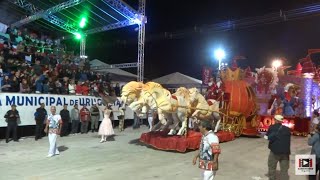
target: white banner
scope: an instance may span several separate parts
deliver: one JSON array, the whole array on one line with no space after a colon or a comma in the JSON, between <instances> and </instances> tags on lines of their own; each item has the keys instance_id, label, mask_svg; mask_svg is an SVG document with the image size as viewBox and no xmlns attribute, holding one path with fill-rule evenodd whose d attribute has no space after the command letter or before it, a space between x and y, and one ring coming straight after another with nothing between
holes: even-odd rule
<instances>
[{"instance_id":1,"label":"white banner","mask_svg":"<svg viewBox=\"0 0 320 180\"><path fill-rule=\"evenodd\" d=\"M68 109L70 112L75 104L78 104L80 110L85 104L89 110L93 104L102 105L102 99L100 98L89 96L62 95L42 94L31 94L9 93L0 93L0 127L4 127L7 126L4 116L9 109L10 111L12 103L16 105L19 112L20 118L20 126L29 125L35 125L34 114L37 108L40 107L40 103L44 103L46 107L47 113L50 114L50 106L57 106L57 114L63 109L63 105L68 105ZM127 108L125 112L125 119L133 119L133 113L131 109ZM113 104L112 109L116 110L123 105L119 97L118 100ZM118 113L114 112L113 120L117 120ZM100 110L100 120L104 119Z\"/></svg>"}]
</instances>

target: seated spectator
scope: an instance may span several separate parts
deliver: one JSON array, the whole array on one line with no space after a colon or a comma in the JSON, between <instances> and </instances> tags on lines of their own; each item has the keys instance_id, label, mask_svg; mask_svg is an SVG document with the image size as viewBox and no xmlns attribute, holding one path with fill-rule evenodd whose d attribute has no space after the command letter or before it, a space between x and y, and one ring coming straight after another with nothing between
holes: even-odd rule
<instances>
[{"instance_id":1,"label":"seated spectator","mask_svg":"<svg viewBox=\"0 0 320 180\"><path fill-rule=\"evenodd\" d=\"M76 86L76 91L75 89L76 95L82 95L82 88L81 83L79 80L78 83Z\"/></svg>"},{"instance_id":2,"label":"seated spectator","mask_svg":"<svg viewBox=\"0 0 320 180\"><path fill-rule=\"evenodd\" d=\"M90 89L89 86L89 81L86 81L82 86L82 95L88 96L89 94Z\"/></svg>"},{"instance_id":3,"label":"seated spectator","mask_svg":"<svg viewBox=\"0 0 320 180\"><path fill-rule=\"evenodd\" d=\"M62 85L59 80L58 78L55 82L55 94L61 94Z\"/></svg>"},{"instance_id":4,"label":"seated spectator","mask_svg":"<svg viewBox=\"0 0 320 180\"><path fill-rule=\"evenodd\" d=\"M11 88L9 76L7 74L6 77L5 75L1 85L2 92L10 92L10 86Z\"/></svg>"},{"instance_id":5,"label":"seated spectator","mask_svg":"<svg viewBox=\"0 0 320 180\"><path fill-rule=\"evenodd\" d=\"M0 62L0 78L3 77L3 73L2 64Z\"/></svg>"},{"instance_id":6,"label":"seated spectator","mask_svg":"<svg viewBox=\"0 0 320 180\"><path fill-rule=\"evenodd\" d=\"M22 79L22 82L20 84L20 91L18 92L23 93L30 93L30 88L28 83L26 79Z\"/></svg>"},{"instance_id":7,"label":"seated spectator","mask_svg":"<svg viewBox=\"0 0 320 180\"><path fill-rule=\"evenodd\" d=\"M70 84L68 86L69 93L70 95L74 95L75 94L76 86L74 79L73 78L70 82Z\"/></svg>"},{"instance_id":8,"label":"seated spectator","mask_svg":"<svg viewBox=\"0 0 320 180\"><path fill-rule=\"evenodd\" d=\"M16 76L14 76L10 82L10 92L19 92L20 90L20 83L18 81Z\"/></svg>"}]
</instances>

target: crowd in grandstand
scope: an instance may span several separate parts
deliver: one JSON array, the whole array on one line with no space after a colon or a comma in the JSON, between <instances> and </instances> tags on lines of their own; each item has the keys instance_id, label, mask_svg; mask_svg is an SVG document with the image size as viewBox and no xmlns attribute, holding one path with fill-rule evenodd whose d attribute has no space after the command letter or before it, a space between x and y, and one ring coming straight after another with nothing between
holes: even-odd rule
<instances>
[{"instance_id":1,"label":"crowd in grandstand","mask_svg":"<svg viewBox=\"0 0 320 180\"><path fill-rule=\"evenodd\" d=\"M31 33L26 29L21 30L13 29L9 27L5 35L0 35L0 64L1 92L17 92L24 93L63 94L86 95L96 95L102 92L108 94L120 95L120 88L117 84L114 88L110 83L108 76L90 71L90 65L88 61L80 58L72 53L66 52L64 47L58 41L53 41L49 38L45 36L41 36L41 39L36 33Z\"/></svg>"}]
</instances>

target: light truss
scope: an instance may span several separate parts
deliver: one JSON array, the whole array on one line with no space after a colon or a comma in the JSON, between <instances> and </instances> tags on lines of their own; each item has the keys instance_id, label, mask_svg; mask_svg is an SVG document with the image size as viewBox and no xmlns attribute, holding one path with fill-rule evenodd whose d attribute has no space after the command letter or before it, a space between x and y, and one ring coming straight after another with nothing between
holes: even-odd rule
<instances>
[{"instance_id":1,"label":"light truss","mask_svg":"<svg viewBox=\"0 0 320 180\"><path fill-rule=\"evenodd\" d=\"M139 24L138 35L138 67L137 69L138 77L137 81L142 82L143 82L144 78L144 54L145 36L145 25L146 21L145 14L145 0L139 0L139 13L142 19L140 21L142 22Z\"/></svg>"},{"instance_id":2,"label":"light truss","mask_svg":"<svg viewBox=\"0 0 320 180\"><path fill-rule=\"evenodd\" d=\"M89 30L85 31L84 34L86 35L102 32L110 30L112 30L128 26L136 24L134 21L130 20L123 20L125 21L121 21L116 23L111 24L101 27L96 28ZM73 38L73 35L70 35L62 37L63 40L65 40Z\"/></svg>"},{"instance_id":3,"label":"light truss","mask_svg":"<svg viewBox=\"0 0 320 180\"><path fill-rule=\"evenodd\" d=\"M10 25L13 27L19 27L26 24L36 20L42 18L60 11L77 5L85 1L86 0L71 0L64 2L48 9L47 10L39 11L34 14L29 16L26 18L19 21Z\"/></svg>"},{"instance_id":4,"label":"light truss","mask_svg":"<svg viewBox=\"0 0 320 180\"><path fill-rule=\"evenodd\" d=\"M137 11L132 8L131 7L121 0L101 0L114 10L116 11L127 19L130 20L135 18L138 13Z\"/></svg>"},{"instance_id":5,"label":"light truss","mask_svg":"<svg viewBox=\"0 0 320 180\"><path fill-rule=\"evenodd\" d=\"M137 67L137 63L123 63L121 64L114 64L110 65L98 66L91 66L90 69L93 70L100 70L107 69L122 68L120 69L129 68L133 68Z\"/></svg>"},{"instance_id":6,"label":"light truss","mask_svg":"<svg viewBox=\"0 0 320 180\"><path fill-rule=\"evenodd\" d=\"M54 15L50 14L52 15L47 15L43 17L45 20L67 31L68 32L72 33L78 31L78 28L72 24L68 23ZM26 0L7 0L10 2L31 13L31 14L35 14L39 12L43 12L43 10L39 8L30 3Z\"/></svg>"}]
</instances>

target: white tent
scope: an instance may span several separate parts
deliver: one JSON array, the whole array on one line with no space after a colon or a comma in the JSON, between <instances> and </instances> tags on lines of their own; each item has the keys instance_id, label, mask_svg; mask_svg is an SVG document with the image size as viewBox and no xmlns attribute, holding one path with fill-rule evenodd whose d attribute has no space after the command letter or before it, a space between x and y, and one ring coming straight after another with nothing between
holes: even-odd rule
<instances>
[{"instance_id":1,"label":"white tent","mask_svg":"<svg viewBox=\"0 0 320 180\"><path fill-rule=\"evenodd\" d=\"M95 60L90 61L90 66L93 71L102 73L109 74L111 80L116 81L125 81L136 80L137 76L137 75L130 73L126 71L122 70L118 68L108 69L109 68L97 70L94 69L97 67L109 66L109 64L107 64L97 59L93 59Z\"/></svg>"},{"instance_id":2,"label":"white tent","mask_svg":"<svg viewBox=\"0 0 320 180\"><path fill-rule=\"evenodd\" d=\"M151 81L156 82L166 87L171 88L177 88L182 86L185 87L201 87L202 83L202 81L189 76L183 74L178 72L176 72L171 74L163 76L159 78L153 80Z\"/></svg>"}]
</instances>

